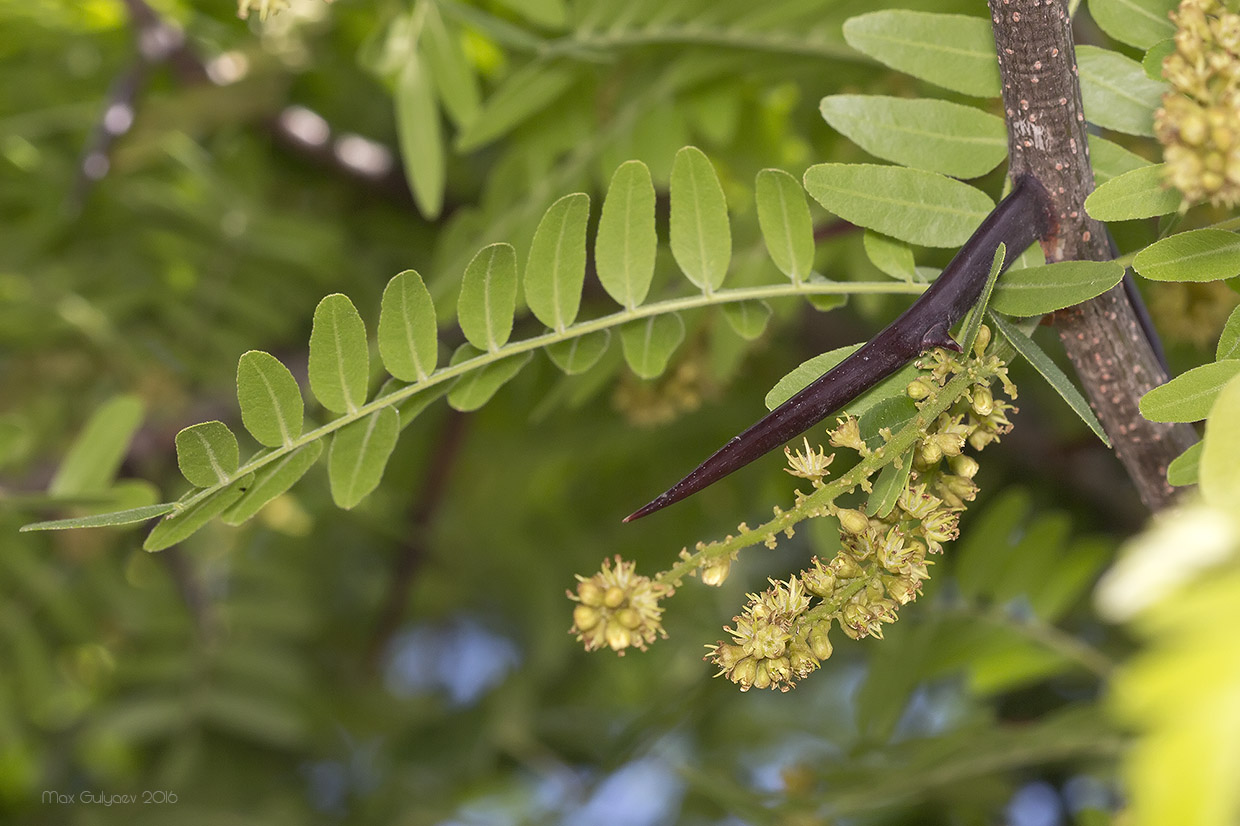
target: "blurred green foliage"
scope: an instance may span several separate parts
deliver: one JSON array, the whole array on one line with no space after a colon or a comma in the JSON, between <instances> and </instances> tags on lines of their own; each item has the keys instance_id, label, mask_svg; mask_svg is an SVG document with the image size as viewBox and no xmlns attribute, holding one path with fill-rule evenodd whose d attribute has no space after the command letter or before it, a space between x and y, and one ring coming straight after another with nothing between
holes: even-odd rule
<instances>
[{"instance_id":1,"label":"blurred green foliage","mask_svg":"<svg viewBox=\"0 0 1240 826\"><path fill-rule=\"evenodd\" d=\"M749 345L715 317L690 317L688 337L665 377L645 382L625 372L615 343L594 372L568 378L540 358L476 414L430 407L398 443L381 486L354 511L334 508L326 474L317 471L241 529L213 522L178 549L147 555L137 531L97 530L18 535L18 526L36 519L160 502L154 488L180 493L173 434L207 418L238 424L232 377L239 355L254 348L278 354L304 384L310 316L322 295L338 291L373 309L392 274L416 267L445 311L475 250L509 240L522 261L544 208L571 190L601 194L619 162L642 159L665 194L676 149L692 140L710 153L735 216L732 280L741 285L778 276L763 254L750 184L759 169L870 159L822 123L815 102L829 94L917 95L929 85L881 67L846 46L841 26L873 3L735 0L638 2L307 0L276 16L238 21L233 4L164 0L151 4L203 60L246 69L229 84L190 83L166 63L148 66L131 129L109 148L107 176L87 182L80 173L119 80L141 63L125 4L112 0L0 0L0 500L0 821L26 824L583 823L988 823L1051 811L1063 823L1107 823L1118 804L1117 761L1127 742L1096 704L1128 642L1094 615L1087 592L1121 536L1144 519L1118 465L1030 369L1013 368L1022 391L1017 431L986 457L981 500L926 593L880 643L843 641L823 672L789 695L739 694L699 660L748 591L839 542L816 524L770 553L744 557L721 590L686 586L664 616L671 637L644 654L587 656L571 641L565 587L616 552L651 570L667 566L680 546L762 513L789 493L779 462L758 463L660 517L624 527L617 520L756 416L759 398L792 364L865 338L904 305L901 299L862 295L828 316L782 302L767 337ZM362 177L328 153L298 150L276 126L289 105L317 112L337 137L354 134L396 152L413 144L392 96L409 87L410 25L439 32L435 89L442 116L442 210L404 190L402 173ZM817 209L816 269L840 280L880 278L861 237ZM92 426L136 434L125 457L92 456L122 478L71 472L75 434ZM1212 359L1213 338L1172 347L1180 369ZM1156 229L1133 221L1116 230L1124 250L1148 245ZM921 1L899 7L980 15L979 3ZM946 262L945 252L917 249L919 271ZM660 259L652 292L666 291L674 266ZM598 283L586 283L586 303L606 303ZM435 181L409 164L417 188Z\"/></svg>"}]
</instances>

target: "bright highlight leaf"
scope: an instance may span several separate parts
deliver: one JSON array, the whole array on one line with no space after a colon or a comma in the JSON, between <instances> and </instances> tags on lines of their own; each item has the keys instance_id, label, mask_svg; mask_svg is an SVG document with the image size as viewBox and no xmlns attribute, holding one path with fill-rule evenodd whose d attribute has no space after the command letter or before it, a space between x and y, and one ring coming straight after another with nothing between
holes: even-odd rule
<instances>
[{"instance_id":1,"label":"bright highlight leaf","mask_svg":"<svg viewBox=\"0 0 1240 826\"><path fill-rule=\"evenodd\" d=\"M188 427L180 431L175 438L178 465L185 478L193 485L201 488L210 487L226 482L239 468L239 447L235 436L227 426L218 421L210 421Z\"/></svg>"},{"instance_id":2,"label":"bright highlight leaf","mask_svg":"<svg viewBox=\"0 0 1240 826\"><path fill-rule=\"evenodd\" d=\"M603 204L595 242L595 261L599 280L612 298L625 308L634 309L645 300L654 272L657 244L655 224L655 193L649 170L641 161L628 161L616 169Z\"/></svg>"},{"instance_id":3,"label":"bright highlight leaf","mask_svg":"<svg viewBox=\"0 0 1240 826\"><path fill-rule=\"evenodd\" d=\"M469 342L481 351L495 352L507 342L511 334L516 304L518 274L515 250L510 244L498 243L485 247L477 253L466 268L457 305L458 320L462 331ZM430 329L434 330L433 321Z\"/></svg>"},{"instance_id":4,"label":"bright highlight leaf","mask_svg":"<svg viewBox=\"0 0 1240 826\"><path fill-rule=\"evenodd\" d=\"M533 237L527 262L525 278L525 295L527 304L536 317L553 330L562 331L575 320L579 308L584 281L586 258L586 231L589 214L589 197L581 192L559 198L544 214Z\"/></svg>"},{"instance_id":5,"label":"bright highlight leaf","mask_svg":"<svg viewBox=\"0 0 1240 826\"><path fill-rule=\"evenodd\" d=\"M364 324L356 308L348 298L340 293L324 297L315 310L309 348L308 374L312 392L324 407L335 413L351 412L364 403L369 379L369 352Z\"/></svg>"},{"instance_id":6,"label":"bright highlight leaf","mask_svg":"<svg viewBox=\"0 0 1240 826\"><path fill-rule=\"evenodd\" d=\"M670 244L675 260L688 279L708 294L722 285L731 259L731 233L723 190L710 160L696 147L686 146L677 153L673 166L670 185Z\"/></svg>"},{"instance_id":7,"label":"bright highlight leaf","mask_svg":"<svg viewBox=\"0 0 1240 826\"><path fill-rule=\"evenodd\" d=\"M244 426L259 443L272 448L290 444L301 435L304 411L304 405L300 390L292 374L279 360L265 352L251 350L239 358L237 374L238 400Z\"/></svg>"}]
</instances>

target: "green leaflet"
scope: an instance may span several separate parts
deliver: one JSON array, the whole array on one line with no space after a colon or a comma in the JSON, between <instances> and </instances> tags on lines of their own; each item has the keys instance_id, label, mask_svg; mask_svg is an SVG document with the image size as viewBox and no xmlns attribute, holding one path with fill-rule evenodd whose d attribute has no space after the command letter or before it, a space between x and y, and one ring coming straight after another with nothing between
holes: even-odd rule
<instances>
[{"instance_id":1,"label":"green leaflet","mask_svg":"<svg viewBox=\"0 0 1240 826\"><path fill-rule=\"evenodd\" d=\"M666 367L671 355L684 338L685 332L684 324L679 314L675 313L669 315L655 316L633 322L620 328L620 336L624 357L635 375L644 379L651 379L660 375Z\"/></svg>"},{"instance_id":2,"label":"green leaflet","mask_svg":"<svg viewBox=\"0 0 1240 826\"><path fill-rule=\"evenodd\" d=\"M870 230L865 230L863 237L863 246L867 256L873 265L885 274L901 281L910 282L917 280L917 275L914 255L908 244Z\"/></svg>"},{"instance_id":3,"label":"green leaflet","mask_svg":"<svg viewBox=\"0 0 1240 826\"><path fill-rule=\"evenodd\" d=\"M612 298L627 309L635 308L645 300L654 273L657 245L655 222L655 193L649 170L641 161L628 161L616 168L605 198L595 240L595 263L599 280Z\"/></svg>"},{"instance_id":4,"label":"green leaflet","mask_svg":"<svg viewBox=\"0 0 1240 826\"><path fill-rule=\"evenodd\" d=\"M777 268L796 283L807 279L812 271L815 250L812 221L804 190L794 177L780 169L764 169L757 174L755 196L759 223L767 250Z\"/></svg>"},{"instance_id":5,"label":"green leaflet","mask_svg":"<svg viewBox=\"0 0 1240 826\"><path fill-rule=\"evenodd\" d=\"M1152 45L1148 50L1142 60L1142 69L1150 79L1159 82L1163 81L1162 68L1164 59L1176 51L1174 38L1167 38Z\"/></svg>"},{"instance_id":6,"label":"green leaflet","mask_svg":"<svg viewBox=\"0 0 1240 826\"><path fill-rule=\"evenodd\" d=\"M1199 463L1204 442L1198 441L1169 463L1166 474L1168 483L1174 486L1185 486L1195 484L1199 481Z\"/></svg>"},{"instance_id":7,"label":"green leaflet","mask_svg":"<svg viewBox=\"0 0 1240 826\"><path fill-rule=\"evenodd\" d=\"M112 483L128 450L129 445L144 417L144 405L139 397L132 395L118 395L109 399L92 414L71 446L48 486L48 493L55 497L67 497L106 490Z\"/></svg>"},{"instance_id":8,"label":"green leaflet","mask_svg":"<svg viewBox=\"0 0 1240 826\"><path fill-rule=\"evenodd\" d=\"M876 401L863 412L857 414L851 406L847 408L849 412L859 416L858 424L860 436L871 449L877 449L887 442L881 432L886 430L894 434L917 416L917 408L914 402L902 391Z\"/></svg>"},{"instance_id":9,"label":"green leaflet","mask_svg":"<svg viewBox=\"0 0 1240 826\"><path fill-rule=\"evenodd\" d=\"M773 410L860 348L861 343L831 350L807 360L782 377L766 396L764 402L768 410ZM877 403L885 399L903 395L905 388L920 372L912 362L846 405L840 412L861 416Z\"/></svg>"},{"instance_id":10,"label":"green leaflet","mask_svg":"<svg viewBox=\"0 0 1240 826\"><path fill-rule=\"evenodd\" d=\"M561 197L552 204L539 223L531 243L525 274L524 288L527 305L537 318L552 329L561 332L575 320L580 304L586 264L586 232L589 215L589 197L581 192Z\"/></svg>"},{"instance_id":11,"label":"green leaflet","mask_svg":"<svg viewBox=\"0 0 1240 826\"><path fill-rule=\"evenodd\" d=\"M822 206L845 220L913 244L937 247L956 247L962 245L993 208L993 201L984 193L966 184L934 173L900 167L863 164L822 164L809 167L804 176L805 188Z\"/></svg>"},{"instance_id":12,"label":"green leaflet","mask_svg":"<svg viewBox=\"0 0 1240 826\"><path fill-rule=\"evenodd\" d=\"M254 474L249 474L230 485L208 493L204 498L185 508L171 513L157 523L143 543L143 549L151 552L163 550L184 540L194 533L233 504L249 487L253 480Z\"/></svg>"},{"instance_id":13,"label":"green leaflet","mask_svg":"<svg viewBox=\"0 0 1240 826\"><path fill-rule=\"evenodd\" d=\"M516 304L518 275L515 249L505 242L487 246L477 253L466 268L457 305L458 320L462 331L469 342L481 351L495 352L507 342L511 334ZM433 320L430 329L435 330Z\"/></svg>"},{"instance_id":14,"label":"green leaflet","mask_svg":"<svg viewBox=\"0 0 1240 826\"><path fill-rule=\"evenodd\" d=\"M1091 162L1094 172L1096 184L1100 185L1127 172L1151 165L1149 161L1106 139L1093 135L1088 135L1088 141Z\"/></svg>"},{"instance_id":15,"label":"green leaflet","mask_svg":"<svg viewBox=\"0 0 1240 826\"><path fill-rule=\"evenodd\" d=\"M415 270L407 270L390 279L383 293L377 336L380 355L386 369L393 376L407 382L423 381L434 371L438 360L438 334L435 310L431 297L420 275ZM355 407L365 400L365 385L362 383L360 396L353 396ZM352 381L359 381L362 376L359 371ZM313 336L311 353L313 357Z\"/></svg>"},{"instance_id":16,"label":"green leaflet","mask_svg":"<svg viewBox=\"0 0 1240 826\"><path fill-rule=\"evenodd\" d=\"M1200 463L1200 487L1203 498L1209 503L1233 514L1240 505L1240 475L1235 471L1240 465L1240 429L1236 425L1240 420L1240 379L1232 378L1223 388L1213 406L1206 424ZM1239 369L1240 362L1231 362Z\"/></svg>"},{"instance_id":17,"label":"green leaflet","mask_svg":"<svg viewBox=\"0 0 1240 826\"><path fill-rule=\"evenodd\" d=\"M427 3L422 37L418 44L422 46L427 68L434 81L440 99L448 115L459 129L466 129L475 119L482 104L477 75L461 47L455 32L449 32L436 5Z\"/></svg>"},{"instance_id":18,"label":"green leaflet","mask_svg":"<svg viewBox=\"0 0 1240 826\"><path fill-rule=\"evenodd\" d=\"M873 490L869 498L868 512L882 518L890 514L907 484L912 468L912 448L896 461L883 467L873 485Z\"/></svg>"},{"instance_id":19,"label":"green leaflet","mask_svg":"<svg viewBox=\"0 0 1240 826\"><path fill-rule=\"evenodd\" d=\"M997 330L1013 347L1022 356L1034 367L1070 407L1107 447L1112 446L1101 424L1085 399L1064 373L1036 343L1013 324L992 312L990 318Z\"/></svg>"},{"instance_id":20,"label":"green leaflet","mask_svg":"<svg viewBox=\"0 0 1240 826\"><path fill-rule=\"evenodd\" d=\"M518 373L531 360L533 353L527 352L502 359L479 369L466 373L454 382L448 393L448 403L453 409L464 412L475 410L485 405L498 390ZM456 364L478 355L469 345L462 345L453 355L451 363Z\"/></svg>"},{"instance_id":21,"label":"green leaflet","mask_svg":"<svg viewBox=\"0 0 1240 826\"><path fill-rule=\"evenodd\" d=\"M1219 338L1216 351L1216 359L1220 361L1227 359L1233 359L1240 358L1240 307L1236 307L1232 312L1226 322Z\"/></svg>"},{"instance_id":22,"label":"green leaflet","mask_svg":"<svg viewBox=\"0 0 1240 826\"><path fill-rule=\"evenodd\" d=\"M238 400L244 426L259 443L272 448L290 444L302 434L304 404L298 384L290 372L279 360L265 352L252 350L243 354L238 362L237 375Z\"/></svg>"},{"instance_id":23,"label":"green leaflet","mask_svg":"<svg viewBox=\"0 0 1240 826\"><path fill-rule=\"evenodd\" d=\"M1005 262L1007 253L1006 244L1000 241L992 258L992 264L982 292L977 301L969 311L962 328L963 332L959 339L963 354L971 354L984 317L990 304L995 284Z\"/></svg>"},{"instance_id":24,"label":"green leaflet","mask_svg":"<svg viewBox=\"0 0 1240 826\"><path fill-rule=\"evenodd\" d=\"M569 340L546 346L545 351L552 362L567 375L574 375L585 372L595 365L606 351L610 342L610 329L575 337Z\"/></svg>"},{"instance_id":25,"label":"green leaflet","mask_svg":"<svg viewBox=\"0 0 1240 826\"><path fill-rule=\"evenodd\" d=\"M849 46L895 69L949 89L973 96L996 97L1000 95L1000 81L990 22L988 18L898 10L872 12L848 19L843 26L844 37Z\"/></svg>"},{"instance_id":26,"label":"green leaflet","mask_svg":"<svg viewBox=\"0 0 1240 826\"><path fill-rule=\"evenodd\" d=\"M119 526L147 521L175 510L175 503L164 503L115 512L72 518L31 523L20 527L19 532Z\"/></svg>"},{"instance_id":27,"label":"green leaflet","mask_svg":"<svg viewBox=\"0 0 1240 826\"><path fill-rule=\"evenodd\" d=\"M1140 400L1139 410L1146 419L1156 422L1195 422L1206 418L1224 385L1240 372L1240 360L1226 360L1207 364L1194 368L1147 392ZM1235 420L1227 425L1233 427Z\"/></svg>"},{"instance_id":28,"label":"green leaflet","mask_svg":"<svg viewBox=\"0 0 1240 826\"><path fill-rule=\"evenodd\" d=\"M994 310L1010 315L1022 317L1037 316L1075 305L1100 295L1118 284L1123 277L1125 268L1117 262L1066 261L1009 271L999 280L992 303Z\"/></svg>"},{"instance_id":29,"label":"green leaflet","mask_svg":"<svg viewBox=\"0 0 1240 826\"><path fill-rule=\"evenodd\" d=\"M827 123L872 155L900 164L959 178L976 178L994 169L1007 155L1007 136L1003 119L970 106L933 99L917 99L864 95L834 95L821 99L820 110Z\"/></svg>"},{"instance_id":30,"label":"green leaflet","mask_svg":"<svg viewBox=\"0 0 1240 826\"><path fill-rule=\"evenodd\" d=\"M1086 45L1078 45L1076 49L1077 63L1086 118L1096 125L1128 134L1153 137L1153 113L1161 103L1161 97L1168 86L1148 78L1140 64L1118 53Z\"/></svg>"},{"instance_id":31,"label":"green leaflet","mask_svg":"<svg viewBox=\"0 0 1240 826\"><path fill-rule=\"evenodd\" d=\"M1164 189L1162 184L1164 165L1159 164L1142 167L1115 177L1100 186L1086 198L1085 205L1090 216L1102 221L1118 221L1159 216L1174 212L1179 208L1182 197L1176 189Z\"/></svg>"},{"instance_id":32,"label":"green leaflet","mask_svg":"<svg viewBox=\"0 0 1240 826\"><path fill-rule=\"evenodd\" d=\"M681 270L694 285L708 294L721 286L727 273L732 251L731 233L723 189L709 159L697 147L685 146L676 154L670 182L670 244L673 255Z\"/></svg>"},{"instance_id":33,"label":"green leaflet","mask_svg":"<svg viewBox=\"0 0 1240 826\"><path fill-rule=\"evenodd\" d=\"M266 504L292 487L317 461L323 450L323 440L317 440L287 454L258 470L249 489L238 501L222 514L222 520L228 525L239 525L250 519Z\"/></svg>"},{"instance_id":34,"label":"green leaflet","mask_svg":"<svg viewBox=\"0 0 1240 826\"><path fill-rule=\"evenodd\" d=\"M1193 230L1161 239L1137 254L1133 261L1133 268L1144 277L1157 281L1202 282L1230 278L1240 273L1240 235L1223 230L1206 228Z\"/></svg>"},{"instance_id":35,"label":"green leaflet","mask_svg":"<svg viewBox=\"0 0 1240 826\"><path fill-rule=\"evenodd\" d=\"M315 310L309 346L308 374L312 392L324 407L335 413L351 412L364 403L369 379L369 352L364 323L351 301L343 294L333 294L322 299Z\"/></svg>"},{"instance_id":36,"label":"green leaflet","mask_svg":"<svg viewBox=\"0 0 1240 826\"><path fill-rule=\"evenodd\" d=\"M395 446L400 429L399 414L391 406L378 409L373 413L338 430L333 437L328 457L328 472L332 498L340 508L352 509L378 486L389 458Z\"/></svg>"},{"instance_id":37,"label":"green leaflet","mask_svg":"<svg viewBox=\"0 0 1240 826\"><path fill-rule=\"evenodd\" d=\"M546 108L568 90L576 76L572 68L565 66L549 66L541 61L534 61L507 78L483 104L481 110L470 124L457 136L456 147L459 152L468 153L487 145Z\"/></svg>"},{"instance_id":38,"label":"green leaflet","mask_svg":"<svg viewBox=\"0 0 1240 826\"><path fill-rule=\"evenodd\" d=\"M239 447L235 436L227 426L218 421L210 421L188 427L180 431L175 438L178 465L184 477L193 485L200 488L210 487L227 481L239 468Z\"/></svg>"},{"instance_id":39,"label":"green leaflet","mask_svg":"<svg viewBox=\"0 0 1240 826\"><path fill-rule=\"evenodd\" d=\"M397 80L395 92L395 108L397 132L402 163L409 186L420 213L429 220L437 218L442 210L446 171L444 144L434 86L420 54L415 50L410 55Z\"/></svg>"},{"instance_id":40,"label":"green leaflet","mask_svg":"<svg viewBox=\"0 0 1240 826\"><path fill-rule=\"evenodd\" d=\"M722 306L722 311L725 319L735 332L746 340L754 340L761 336L765 329L772 313L770 306L763 300L728 303Z\"/></svg>"},{"instance_id":41,"label":"green leaflet","mask_svg":"<svg viewBox=\"0 0 1240 826\"><path fill-rule=\"evenodd\" d=\"M1177 7L1176 0L1089 0L1089 12L1094 21L1112 38L1141 49L1146 49L1159 41L1174 36L1175 28L1167 14Z\"/></svg>"}]
</instances>

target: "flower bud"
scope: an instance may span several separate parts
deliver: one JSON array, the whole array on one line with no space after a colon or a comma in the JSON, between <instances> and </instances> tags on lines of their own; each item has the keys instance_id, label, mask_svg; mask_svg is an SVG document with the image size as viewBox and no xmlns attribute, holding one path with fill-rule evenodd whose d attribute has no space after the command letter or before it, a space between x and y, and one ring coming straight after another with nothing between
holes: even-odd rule
<instances>
[{"instance_id":1,"label":"flower bud","mask_svg":"<svg viewBox=\"0 0 1240 826\"><path fill-rule=\"evenodd\" d=\"M994 403L993 396L988 386L975 386L972 395L972 407L979 416L986 416L990 415L994 408Z\"/></svg>"},{"instance_id":2,"label":"flower bud","mask_svg":"<svg viewBox=\"0 0 1240 826\"><path fill-rule=\"evenodd\" d=\"M730 671L746 657L744 650L738 645L720 643L708 658L718 665L726 671Z\"/></svg>"},{"instance_id":3,"label":"flower bud","mask_svg":"<svg viewBox=\"0 0 1240 826\"><path fill-rule=\"evenodd\" d=\"M863 570L851 556L846 553L841 553L836 556L829 565L829 567L839 579L848 579L857 577L862 575Z\"/></svg>"},{"instance_id":4,"label":"flower bud","mask_svg":"<svg viewBox=\"0 0 1240 826\"><path fill-rule=\"evenodd\" d=\"M821 598L828 598L834 593L836 581L836 574L829 569L823 567L821 561L816 559L814 566L802 573L801 580L806 590Z\"/></svg>"},{"instance_id":5,"label":"flower bud","mask_svg":"<svg viewBox=\"0 0 1240 826\"><path fill-rule=\"evenodd\" d=\"M625 608L616 612L614 619L622 626L631 630L638 628L641 623L641 618L638 612L630 608Z\"/></svg>"},{"instance_id":6,"label":"flower bud","mask_svg":"<svg viewBox=\"0 0 1240 826\"><path fill-rule=\"evenodd\" d=\"M751 684L758 689L763 689L768 688L771 684L771 679L769 671L768 662L765 660L757 663L754 676Z\"/></svg>"},{"instance_id":7,"label":"flower bud","mask_svg":"<svg viewBox=\"0 0 1240 826\"><path fill-rule=\"evenodd\" d=\"M945 433L940 433L933 436L933 441L938 447L943 456L951 457L960 455L964 444L964 438L960 435Z\"/></svg>"},{"instance_id":8,"label":"flower bud","mask_svg":"<svg viewBox=\"0 0 1240 826\"><path fill-rule=\"evenodd\" d=\"M625 590L615 584L606 589L603 595L603 604L609 608L616 608L623 604L625 599Z\"/></svg>"},{"instance_id":9,"label":"flower bud","mask_svg":"<svg viewBox=\"0 0 1240 826\"><path fill-rule=\"evenodd\" d=\"M595 627L601 619L601 615L597 608L582 604L578 604L573 611L573 616L574 624L578 631L587 631Z\"/></svg>"},{"instance_id":10,"label":"flower bud","mask_svg":"<svg viewBox=\"0 0 1240 826\"><path fill-rule=\"evenodd\" d=\"M632 638L630 630L617 623L608 623L605 633L605 638L609 647L616 651L620 651L626 648L631 644Z\"/></svg>"},{"instance_id":11,"label":"flower bud","mask_svg":"<svg viewBox=\"0 0 1240 826\"><path fill-rule=\"evenodd\" d=\"M821 660L825 660L830 657L833 651L833 647L828 637L828 627L823 624L814 628L810 633L808 641L810 649L814 656Z\"/></svg>"},{"instance_id":12,"label":"flower bud","mask_svg":"<svg viewBox=\"0 0 1240 826\"><path fill-rule=\"evenodd\" d=\"M949 464L953 473L964 478L969 479L974 478L979 468L979 464L976 460L969 456L961 454L950 459Z\"/></svg>"},{"instance_id":13,"label":"flower bud","mask_svg":"<svg viewBox=\"0 0 1240 826\"><path fill-rule=\"evenodd\" d=\"M990 328L983 323L979 328L976 336L973 348L975 355L980 358L984 353L990 343L992 336Z\"/></svg>"},{"instance_id":14,"label":"flower bud","mask_svg":"<svg viewBox=\"0 0 1240 826\"><path fill-rule=\"evenodd\" d=\"M703 568L701 576L703 584L716 587L721 586L728 576L733 560L729 557L723 557L712 562Z\"/></svg>"},{"instance_id":15,"label":"flower bud","mask_svg":"<svg viewBox=\"0 0 1240 826\"><path fill-rule=\"evenodd\" d=\"M865 514L858 510L854 509L839 509L836 514L844 531L850 534L857 535L862 533L869 528L869 521Z\"/></svg>"},{"instance_id":16,"label":"flower bud","mask_svg":"<svg viewBox=\"0 0 1240 826\"><path fill-rule=\"evenodd\" d=\"M603 605L603 589L591 580L584 580L578 584L577 591L577 596L581 603L588 606L597 607Z\"/></svg>"},{"instance_id":17,"label":"flower bud","mask_svg":"<svg viewBox=\"0 0 1240 826\"><path fill-rule=\"evenodd\" d=\"M942 457L942 452L941 448L935 439L926 439L921 445L919 453L919 457L922 463L928 466L936 464Z\"/></svg>"},{"instance_id":18,"label":"flower bud","mask_svg":"<svg viewBox=\"0 0 1240 826\"><path fill-rule=\"evenodd\" d=\"M757 661L752 658L747 657L738 662L734 668L727 675L729 679L741 686L742 691L748 690L754 683L757 673Z\"/></svg>"},{"instance_id":19,"label":"flower bud","mask_svg":"<svg viewBox=\"0 0 1240 826\"><path fill-rule=\"evenodd\" d=\"M926 398L933 392L930 384L923 378L917 378L909 383L906 388L906 394L911 400L918 401Z\"/></svg>"}]
</instances>

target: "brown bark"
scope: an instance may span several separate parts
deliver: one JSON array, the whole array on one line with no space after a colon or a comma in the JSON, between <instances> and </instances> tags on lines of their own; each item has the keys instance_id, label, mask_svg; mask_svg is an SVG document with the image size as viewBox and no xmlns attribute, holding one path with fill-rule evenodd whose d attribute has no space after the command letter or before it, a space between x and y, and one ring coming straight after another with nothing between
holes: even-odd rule
<instances>
[{"instance_id":1,"label":"brown bark","mask_svg":"<svg viewBox=\"0 0 1240 826\"><path fill-rule=\"evenodd\" d=\"M1002 81L1002 92L1009 138L1010 174L1014 180L1031 173L1049 192L1054 223L1042 244L1048 262L1067 260L1107 260L1113 257L1105 227L1087 215L1083 202L1094 186L1069 14L1064 0L989 0ZM1166 466L1197 438L1191 425L1149 423L1137 411L1140 395L1169 379L1140 323L1140 317L1121 285L1098 298L1056 314L1054 320L1066 351L1074 365L1092 405L1145 505L1156 511L1171 502L1175 491L1166 483Z\"/></svg>"}]
</instances>

